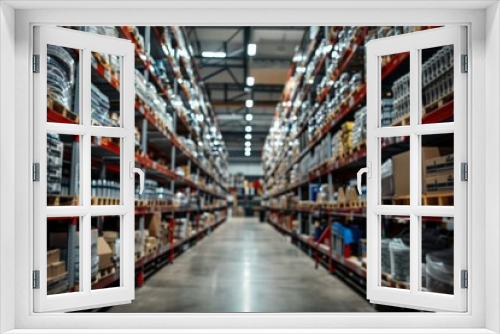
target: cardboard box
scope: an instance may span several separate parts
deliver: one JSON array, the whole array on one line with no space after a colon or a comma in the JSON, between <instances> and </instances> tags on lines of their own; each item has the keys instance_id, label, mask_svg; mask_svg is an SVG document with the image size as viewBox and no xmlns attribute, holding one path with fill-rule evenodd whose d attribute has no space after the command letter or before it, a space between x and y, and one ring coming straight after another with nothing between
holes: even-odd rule
<instances>
[{"instance_id":1,"label":"cardboard box","mask_svg":"<svg viewBox=\"0 0 500 334\"><path fill-rule=\"evenodd\" d=\"M47 265L47 278L57 277L66 273L66 264L64 261L61 261L50 264L48 267Z\"/></svg>"},{"instance_id":2,"label":"cardboard box","mask_svg":"<svg viewBox=\"0 0 500 334\"><path fill-rule=\"evenodd\" d=\"M393 178L393 196L406 196L410 194L410 151L393 156L392 158ZM439 147L422 147L422 180L425 180L426 176L425 161L431 158L435 157L440 156Z\"/></svg>"},{"instance_id":3,"label":"cardboard box","mask_svg":"<svg viewBox=\"0 0 500 334\"><path fill-rule=\"evenodd\" d=\"M146 226L148 226L149 234L150 236L157 237L161 237L161 227L160 229L161 221L161 213L158 212L151 215L147 215L146 218Z\"/></svg>"},{"instance_id":4,"label":"cardboard box","mask_svg":"<svg viewBox=\"0 0 500 334\"><path fill-rule=\"evenodd\" d=\"M53 263L61 261L60 260L60 249L53 249L48 251L47 252L47 266Z\"/></svg>"},{"instance_id":5,"label":"cardboard box","mask_svg":"<svg viewBox=\"0 0 500 334\"><path fill-rule=\"evenodd\" d=\"M103 231L103 236L105 240L108 244L112 250L116 257L117 250L116 247L117 239L119 243L120 236L120 232L118 231Z\"/></svg>"},{"instance_id":6,"label":"cardboard box","mask_svg":"<svg viewBox=\"0 0 500 334\"><path fill-rule=\"evenodd\" d=\"M454 154L447 154L449 155L444 155L436 157L431 158L426 160L425 165L426 175L436 174L449 174L451 169L452 171L454 167Z\"/></svg>"},{"instance_id":7,"label":"cardboard box","mask_svg":"<svg viewBox=\"0 0 500 334\"><path fill-rule=\"evenodd\" d=\"M425 183L424 188L427 193L438 192L453 191L454 187L454 175L452 169L450 174L444 174L429 176L425 178Z\"/></svg>"},{"instance_id":8,"label":"cardboard box","mask_svg":"<svg viewBox=\"0 0 500 334\"><path fill-rule=\"evenodd\" d=\"M68 232L54 232L49 234L49 246L55 248L59 248L61 251L61 258L67 259L68 253ZM97 229L91 229L91 275L93 276L97 274L99 269L99 258L97 253L98 231ZM75 280L78 281L79 279L79 263L80 259L79 254L79 232L76 232L74 236L73 242L75 246L74 255L74 268L68 268L68 270L74 270L75 276Z\"/></svg>"},{"instance_id":9,"label":"cardboard box","mask_svg":"<svg viewBox=\"0 0 500 334\"><path fill-rule=\"evenodd\" d=\"M105 237L99 237L98 240L97 247L97 251L99 258L99 269L101 270L109 268L113 266L114 264L113 260L113 256L114 252L113 251L104 238Z\"/></svg>"}]
</instances>

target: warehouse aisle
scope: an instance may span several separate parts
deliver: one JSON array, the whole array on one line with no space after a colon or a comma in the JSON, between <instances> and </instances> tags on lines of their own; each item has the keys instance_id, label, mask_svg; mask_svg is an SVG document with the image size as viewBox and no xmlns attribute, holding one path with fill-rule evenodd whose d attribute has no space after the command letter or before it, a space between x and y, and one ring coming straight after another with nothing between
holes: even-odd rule
<instances>
[{"instance_id":1,"label":"warehouse aisle","mask_svg":"<svg viewBox=\"0 0 500 334\"><path fill-rule=\"evenodd\" d=\"M364 299L335 277L330 276L324 268L314 269L314 262L301 251L267 224L260 223L255 218L231 218L217 230L193 248L177 258L173 265L168 265L152 276L143 287L136 290L136 299L130 304L111 308L109 312L372 312L372 308Z\"/></svg>"}]
</instances>

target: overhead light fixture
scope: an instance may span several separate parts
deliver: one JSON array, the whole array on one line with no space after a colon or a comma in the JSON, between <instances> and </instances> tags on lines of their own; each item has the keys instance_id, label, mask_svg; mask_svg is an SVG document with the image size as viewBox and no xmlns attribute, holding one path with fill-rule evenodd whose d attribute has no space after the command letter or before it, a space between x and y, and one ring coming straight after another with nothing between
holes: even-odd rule
<instances>
[{"instance_id":1,"label":"overhead light fixture","mask_svg":"<svg viewBox=\"0 0 500 334\"><path fill-rule=\"evenodd\" d=\"M245 132L252 132L252 127L250 126L245 126Z\"/></svg>"},{"instance_id":2,"label":"overhead light fixture","mask_svg":"<svg viewBox=\"0 0 500 334\"><path fill-rule=\"evenodd\" d=\"M245 115L245 117L246 121L252 121L253 119L253 115L249 113Z\"/></svg>"},{"instance_id":3,"label":"overhead light fixture","mask_svg":"<svg viewBox=\"0 0 500 334\"><path fill-rule=\"evenodd\" d=\"M251 146L251 142L249 141L245 141L245 145L246 147L250 147Z\"/></svg>"},{"instance_id":4,"label":"overhead light fixture","mask_svg":"<svg viewBox=\"0 0 500 334\"><path fill-rule=\"evenodd\" d=\"M251 148L249 147L245 147L245 152L251 152Z\"/></svg>"},{"instance_id":5,"label":"overhead light fixture","mask_svg":"<svg viewBox=\"0 0 500 334\"><path fill-rule=\"evenodd\" d=\"M248 56L255 56L256 54L257 47L256 44L248 44L247 48L247 52Z\"/></svg>"},{"instance_id":6,"label":"overhead light fixture","mask_svg":"<svg viewBox=\"0 0 500 334\"><path fill-rule=\"evenodd\" d=\"M246 78L246 85L250 87L253 86L254 86L255 82L255 78L250 76Z\"/></svg>"},{"instance_id":7,"label":"overhead light fixture","mask_svg":"<svg viewBox=\"0 0 500 334\"><path fill-rule=\"evenodd\" d=\"M254 104L254 101L250 99L248 100L246 100L245 104L246 108L252 108Z\"/></svg>"},{"instance_id":8,"label":"overhead light fixture","mask_svg":"<svg viewBox=\"0 0 500 334\"><path fill-rule=\"evenodd\" d=\"M203 122L204 118L203 114L198 114L197 113L196 118L199 122Z\"/></svg>"},{"instance_id":9,"label":"overhead light fixture","mask_svg":"<svg viewBox=\"0 0 500 334\"><path fill-rule=\"evenodd\" d=\"M247 157L251 155L251 152L247 151L245 151L245 156L247 156Z\"/></svg>"},{"instance_id":10,"label":"overhead light fixture","mask_svg":"<svg viewBox=\"0 0 500 334\"><path fill-rule=\"evenodd\" d=\"M207 58L224 58L226 57L226 53L221 51L203 51L202 53L202 57Z\"/></svg>"},{"instance_id":11,"label":"overhead light fixture","mask_svg":"<svg viewBox=\"0 0 500 334\"><path fill-rule=\"evenodd\" d=\"M252 139L252 135L250 133L246 133L248 134L245 134L245 139L247 140L251 140Z\"/></svg>"}]
</instances>

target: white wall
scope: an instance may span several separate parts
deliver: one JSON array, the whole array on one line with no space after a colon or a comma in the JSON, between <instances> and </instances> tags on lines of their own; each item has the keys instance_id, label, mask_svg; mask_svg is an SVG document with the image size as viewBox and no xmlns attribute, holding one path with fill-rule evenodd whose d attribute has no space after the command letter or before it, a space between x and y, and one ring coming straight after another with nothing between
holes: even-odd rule
<instances>
[{"instance_id":1,"label":"white wall","mask_svg":"<svg viewBox=\"0 0 500 334\"><path fill-rule=\"evenodd\" d=\"M13 254L15 225L15 207L14 203L15 179L15 152L13 144L14 136L14 122L15 108L14 101L15 91L14 87L15 73L15 12L10 6L0 2L0 89L0 251L3 261L0 262L0 333L14 328L14 307L13 303L15 299L14 262L14 256L3 256L3 254Z\"/></svg>"},{"instance_id":2,"label":"white wall","mask_svg":"<svg viewBox=\"0 0 500 334\"><path fill-rule=\"evenodd\" d=\"M258 176L262 176L263 174L262 165L259 163L245 163L247 164L239 163L229 163L228 169L231 174L242 173L245 175Z\"/></svg>"},{"instance_id":3,"label":"white wall","mask_svg":"<svg viewBox=\"0 0 500 334\"><path fill-rule=\"evenodd\" d=\"M486 328L492 330L497 333L500 332L500 311L499 307L500 293L500 286L498 282L500 278L499 265L499 258L500 250L498 239L500 232L499 224L500 214L499 205L500 195L499 191L500 187L500 182L498 168L500 160L499 150L500 140L499 130L500 124L499 110L500 106L500 101L498 92L489 87L499 87L500 71L500 67L498 61L500 53L500 14L498 2L487 8L486 17L486 61L488 65L486 80L486 87L491 89L487 93L485 113L487 122L485 122L487 143L489 148L486 152L485 157L485 174L489 177L485 188L486 194L486 199L487 219L496 223L491 224L486 224L486 242L487 256L491 254L492 258L486 261L486 284L488 288L486 295ZM495 265L488 261L497 261Z\"/></svg>"}]
</instances>

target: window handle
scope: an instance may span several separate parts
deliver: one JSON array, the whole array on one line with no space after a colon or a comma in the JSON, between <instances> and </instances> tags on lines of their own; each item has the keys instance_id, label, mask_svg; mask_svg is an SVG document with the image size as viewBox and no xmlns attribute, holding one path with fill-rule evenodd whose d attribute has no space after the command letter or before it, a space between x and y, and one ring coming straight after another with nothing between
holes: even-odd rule
<instances>
[{"instance_id":1,"label":"window handle","mask_svg":"<svg viewBox=\"0 0 500 334\"><path fill-rule=\"evenodd\" d=\"M361 185L361 177L363 173L365 173L367 174L367 178L371 178L371 162L367 162L367 167L361 168L357 173L357 189L359 194L362 194Z\"/></svg>"},{"instance_id":2,"label":"window handle","mask_svg":"<svg viewBox=\"0 0 500 334\"><path fill-rule=\"evenodd\" d=\"M140 187L139 194L142 194L144 189L144 173L142 169L138 168L135 167L135 163L136 162L132 161L129 166L130 174L130 178L134 179L134 173L136 173L139 175L140 181Z\"/></svg>"}]
</instances>

